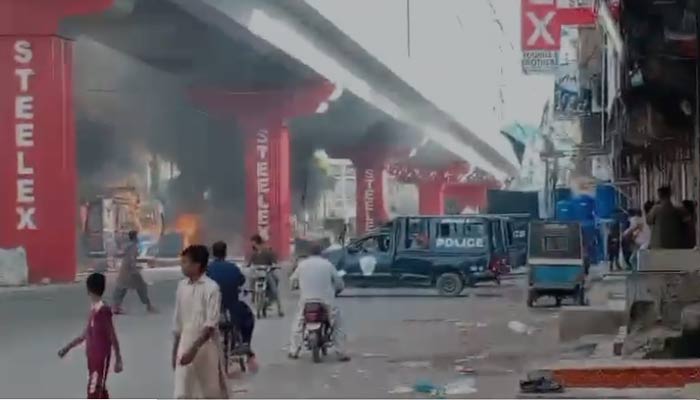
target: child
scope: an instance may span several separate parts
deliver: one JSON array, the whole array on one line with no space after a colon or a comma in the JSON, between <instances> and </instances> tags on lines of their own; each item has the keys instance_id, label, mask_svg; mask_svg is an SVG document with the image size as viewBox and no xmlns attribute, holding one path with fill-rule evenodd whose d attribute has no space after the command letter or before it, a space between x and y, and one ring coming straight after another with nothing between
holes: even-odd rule
<instances>
[{"instance_id":1,"label":"child","mask_svg":"<svg viewBox=\"0 0 700 400\"><path fill-rule=\"evenodd\" d=\"M104 274L94 273L87 277L86 285L91 304L88 323L83 333L59 351L58 355L62 358L73 348L85 341L89 377L87 393L87 399L108 399L109 395L106 386L106 382L109 368L112 348L116 359L114 369L116 373L120 373L123 368L119 344L113 324L111 308L105 304L102 300L106 284Z\"/></svg>"}]
</instances>

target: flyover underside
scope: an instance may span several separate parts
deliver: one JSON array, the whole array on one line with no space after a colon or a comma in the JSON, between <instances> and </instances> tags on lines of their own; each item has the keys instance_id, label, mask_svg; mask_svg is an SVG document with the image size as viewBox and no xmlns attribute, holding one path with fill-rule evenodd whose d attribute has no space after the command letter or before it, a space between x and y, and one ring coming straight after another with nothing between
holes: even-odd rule
<instances>
[{"instance_id":1,"label":"flyover underside","mask_svg":"<svg viewBox=\"0 0 700 400\"><path fill-rule=\"evenodd\" d=\"M0 73L9 89L0 96L0 118L1 186L9 189L0 194L0 220L7 221L0 229L0 248L22 247L27 251L30 281L71 281L75 277L77 261L76 249L77 193L85 196L85 182L103 185L139 171L142 161L132 154L106 161L127 143L131 143L126 155L136 147L175 162L182 172L170 189L179 197L174 202L180 211L201 212L207 192L209 205L221 204L244 220L225 220L228 227L246 224L245 234L264 233L282 257L288 255L291 230L290 216L297 191L305 199L310 159L314 149L355 149L345 155L355 161L358 178L357 203L358 229L361 233L387 219L382 186L388 160L420 146L422 134L373 107L348 91L338 98L324 77L230 21L225 31L220 26L204 23L170 2L133 1L133 8L119 18L74 16L99 11L88 0L56 0L72 7L52 9L43 25L14 23L0 38L0 45L13 57L0 61ZM43 5L42 0L0 0L0 10L11 12L15 3ZM57 35L77 36L75 97L73 91L73 43ZM415 159L434 166L433 159L446 160L439 152L425 152ZM78 155L74 114L78 116ZM28 18L28 14L12 15L18 21ZM316 115L322 105L328 110ZM112 1L103 0L105 9Z\"/></svg>"}]
</instances>

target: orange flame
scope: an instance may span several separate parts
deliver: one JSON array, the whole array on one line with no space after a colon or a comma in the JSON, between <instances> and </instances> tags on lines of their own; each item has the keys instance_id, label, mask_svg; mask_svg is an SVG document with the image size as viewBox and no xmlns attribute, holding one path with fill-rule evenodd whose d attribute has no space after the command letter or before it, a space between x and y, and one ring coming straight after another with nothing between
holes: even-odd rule
<instances>
[{"instance_id":1,"label":"orange flame","mask_svg":"<svg viewBox=\"0 0 700 400\"><path fill-rule=\"evenodd\" d=\"M193 214L181 214L176 220L174 230L183 236L183 243L185 247L199 242L199 238L201 230L201 225L200 216Z\"/></svg>"}]
</instances>

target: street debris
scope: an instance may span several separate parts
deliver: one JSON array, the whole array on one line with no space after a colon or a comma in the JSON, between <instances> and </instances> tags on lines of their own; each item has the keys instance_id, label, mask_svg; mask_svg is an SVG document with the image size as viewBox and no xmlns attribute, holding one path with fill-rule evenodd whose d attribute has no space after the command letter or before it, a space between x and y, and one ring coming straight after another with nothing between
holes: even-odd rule
<instances>
[{"instance_id":1,"label":"street debris","mask_svg":"<svg viewBox=\"0 0 700 400\"><path fill-rule=\"evenodd\" d=\"M362 356L364 358L388 358L389 356L390 355L379 353L363 353Z\"/></svg>"},{"instance_id":2,"label":"street debris","mask_svg":"<svg viewBox=\"0 0 700 400\"><path fill-rule=\"evenodd\" d=\"M464 358L460 359L456 359L453 364L463 364L468 363L475 360L482 360L488 357L489 353L485 352L474 355L469 355Z\"/></svg>"},{"instance_id":3,"label":"street debris","mask_svg":"<svg viewBox=\"0 0 700 400\"><path fill-rule=\"evenodd\" d=\"M467 375L476 373L474 372L476 371L472 368L462 365L459 365L455 366L455 371L460 374Z\"/></svg>"},{"instance_id":4,"label":"street debris","mask_svg":"<svg viewBox=\"0 0 700 400\"><path fill-rule=\"evenodd\" d=\"M445 387L438 386L427 380L420 380L414 384L413 389L416 393L423 394L427 394L434 397L440 397L445 395Z\"/></svg>"},{"instance_id":5,"label":"street debris","mask_svg":"<svg viewBox=\"0 0 700 400\"><path fill-rule=\"evenodd\" d=\"M523 323L522 322L513 320L508 322L508 328L512 330L514 332L520 334L532 335L536 330L536 329Z\"/></svg>"},{"instance_id":6,"label":"street debris","mask_svg":"<svg viewBox=\"0 0 700 400\"><path fill-rule=\"evenodd\" d=\"M398 385L391 389L388 393L391 394L406 394L411 393L415 390L414 389L408 386Z\"/></svg>"},{"instance_id":7,"label":"street debris","mask_svg":"<svg viewBox=\"0 0 700 400\"><path fill-rule=\"evenodd\" d=\"M520 386L521 392L526 393L560 393L564 391L563 386L556 381L545 377L539 377L539 378L520 381Z\"/></svg>"},{"instance_id":8,"label":"street debris","mask_svg":"<svg viewBox=\"0 0 700 400\"><path fill-rule=\"evenodd\" d=\"M475 387L475 379L472 377L468 377L466 378L462 378L456 381L450 383L446 385L444 389L444 393L448 395L465 395L475 393L478 391Z\"/></svg>"},{"instance_id":9,"label":"street debris","mask_svg":"<svg viewBox=\"0 0 700 400\"><path fill-rule=\"evenodd\" d=\"M410 368L429 368L431 365L430 361L406 361L399 364L403 367Z\"/></svg>"}]
</instances>

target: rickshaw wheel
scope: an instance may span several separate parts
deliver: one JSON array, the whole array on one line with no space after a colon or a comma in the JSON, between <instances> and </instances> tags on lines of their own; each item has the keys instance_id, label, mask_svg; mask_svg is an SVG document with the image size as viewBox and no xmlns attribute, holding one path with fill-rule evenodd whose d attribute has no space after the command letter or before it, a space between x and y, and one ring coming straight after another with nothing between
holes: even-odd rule
<instances>
[{"instance_id":1,"label":"rickshaw wheel","mask_svg":"<svg viewBox=\"0 0 700 400\"><path fill-rule=\"evenodd\" d=\"M586 303L585 290L583 287L579 287L577 291L576 297L576 301L578 305L583 306L585 306L587 302Z\"/></svg>"},{"instance_id":2,"label":"rickshaw wheel","mask_svg":"<svg viewBox=\"0 0 700 400\"><path fill-rule=\"evenodd\" d=\"M454 273L442 273L438 278L436 284L438 291L441 296L458 296L463 290L464 286L464 282L458 274Z\"/></svg>"}]
</instances>

